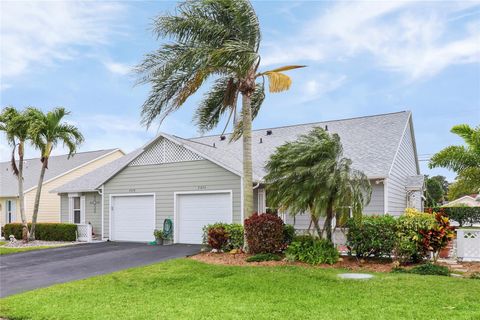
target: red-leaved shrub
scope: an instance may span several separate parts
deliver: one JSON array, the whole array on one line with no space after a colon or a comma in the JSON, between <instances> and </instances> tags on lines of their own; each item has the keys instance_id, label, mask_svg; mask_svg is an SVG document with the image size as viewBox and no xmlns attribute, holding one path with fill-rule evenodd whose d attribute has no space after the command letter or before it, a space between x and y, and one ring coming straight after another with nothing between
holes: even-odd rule
<instances>
[{"instance_id":1,"label":"red-leaved shrub","mask_svg":"<svg viewBox=\"0 0 480 320\"><path fill-rule=\"evenodd\" d=\"M282 219L275 215L266 213L262 214L254 213L250 218L245 219L244 228L249 252L253 254L262 253L275 253L281 250L283 246L283 223Z\"/></svg>"},{"instance_id":2,"label":"red-leaved shrub","mask_svg":"<svg viewBox=\"0 0 480 320\"><path fill-rule=\"evenodd\" d=\"M208 243L210 247L217 250L221 250L227 243L229 239L229 235L227 231L226 231L224 227L216 227L214 228L210 228L208 231Z\"/></svg>"}]
</instances>

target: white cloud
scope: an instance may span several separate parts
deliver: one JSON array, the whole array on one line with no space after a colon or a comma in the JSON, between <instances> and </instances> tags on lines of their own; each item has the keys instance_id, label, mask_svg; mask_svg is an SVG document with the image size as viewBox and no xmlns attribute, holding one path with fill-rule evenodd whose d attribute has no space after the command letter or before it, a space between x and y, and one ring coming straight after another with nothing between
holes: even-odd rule
<instances>
[{"instance_id":1,"label":"white cloud","mask_svg":"<svg viewBox=\"0 0 480 320\"><path fill-rule=\"evenodd\" d=\"M307 80L302 87L305 95L304 96L309 100L314 99L322 95L335 90L343 85L346 81L347 77L344 75L333 75L325 73L316 76L315 78Z\"/></svg>"},{"instance_id":2,"label":"white cloud","mask_svg":"<svg viewBox=\"0 0 480 320\"><path fill-rule=\"evenodd\" d=\"M446 3L416 2L370 1L368 2L340 2L333 5L321 15L305 24L302 30L289 41L278 41L265 44L262 61L264 65L290 63L306 60L326 62L341 59L348 59L354 56L366 53L372 55L379 66L385 69L403 73L411 80L434 75L450 65L480 62L480 28L478 22L470 22L475 14L472 10L479 3Z\"/></svg>"},{"instance_id":3,"label":"white cloud","mask_svg":"<svg viewBox=\"0 0 480 320\"><path fill-rule=\"evenodd\" d=\"M113 62L104 62L105 67L111 72L115 74L124 75L130 74L132 67L126 64L119 63Z\"/></svg>"},{"instance_id":4,"label":"white cloud","mask_svg":"<svg viewBox=\"0 0 480 320\"><path fill-rule=\"evenodd\" d=\"M31 70L32 66L42 67L51 65L61 60L72 59L78 56L80 47L92 47L108 43L108 36L114 32L113 22L123 10L123 6L117 3L107 2L50 1L2 1L0 6L1 16L1 51L0 76L3 82L9 78L25 74Z\"/></svg>"}]
</instances>

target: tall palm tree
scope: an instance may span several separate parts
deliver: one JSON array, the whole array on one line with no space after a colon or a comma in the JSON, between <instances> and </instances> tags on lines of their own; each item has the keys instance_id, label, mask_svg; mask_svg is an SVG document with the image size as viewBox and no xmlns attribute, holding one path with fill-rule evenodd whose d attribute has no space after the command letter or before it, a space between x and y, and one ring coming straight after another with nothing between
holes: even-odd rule
<instances>
[{"instance_id":1,"label":"tall palm tree","mask_svg":"<svg viewBox=\"0 0 480 320\"><path fill-rule=\"evenodd\" d=\"M462 171L469 168L480 168L480 126L473 128L466 124L455 125L451 130L451 132L461 137L465 142L466 146L449 146L436 153L431 159L429 163L429 168L443 167L452 170L458 174Z\"/></svg>"},{"instance_id":2,"label":"tall palm tree","mask_svg":"<svg viewBox=\"0 0 480 320\"><path fill-rule=\"evenodd\" d=\"M175 15L164 15L157 17L154 23L154 31L158 38L169 38L170 41L162 45L160 49L147 55L137 69L140 84L149 83L152 87L149 95L142 107L142 123L148 127L156 120L161 123L167 115L175 111L209 79L213 79L213 84L197 108L195 118L200 131L206 131L215 127L224 115L228 115L227 126L233 116L235 129L230 139L237 139L243 135L243 176L244 216L248 218L253 212L252 168L251 133L252 121L256 116L265 97L264 84L266 77L269 81L269 92L279 92L288 90L292 80L282 72L302 66L288 66L263 72L258 71L260 63L259 47L261 38L259 22L254 10L248 0L199 0L184 2L179 5ZM242 99L241 120L237 119L237 103L239 94Z\"/></svg>"},{"instance_id":3,"label":"tall palm tree","mask_svg":"<svg viewBox=\"0 0 480 320\"><path fill-rule=\"evenodd\" d=\"M59 107L45 114L41 111L35 108L30 108L26 111L34 121L32 121L30 132L33 145L41 151L41 160L42 164L38 181L33 211L30 235L31 240L35 240L35 227L37 220L41 193L45 172L48 167L48 162L52 151L60 142L69 149L69 157L75 154L78 146L82 143L84 139L78 128L73 125L63 122L62 121L65 116L69 114L64 108Z\"/></svg>"},{"instance_id":4,"label":"tall palm tree","mask_svg":"<svg viewBox=\"0 0 480 320\"><path fill-rule=\"evenodd\" d=\"M277 207L288 212L293 215L309 212L319 237L324 235L319 225L319 217L326 217L324 228L328 240L332 241L332 223L336 213L340 214L346 212L345 208L351 209L355 216L361 215L364 206L369 203L371 194L371 187L368 179L364 173L351 167L352 161L343 157L343 149L338 134L330 134L321 128L314 128L310 133L299 137L297 141L289 142L277 148L276 152L272 155L266 165L267 173L265 180L267 187L267 194L269 206Z\"/></svg>"},{"instance_id":5,"label":"tall palm tree","mask_svg":"<svg viewBox=\"0 0 480 320\"><path fill-rule=\"evenodd\" d=\"M12 147L11 162L12 172L16 175L18 182L19 203L21 220L22 220L23 230L22 234L23 240L28 241L29 235L27 220L25 215L24 196L23 178L24 152L25 144L29 137L29 132L30 122L28 117L24 111L20 112L16 109L12 107L5 107L0 115L0 131L5 132L8 142ZM16 150L18 153L18 167L15 157Z\"/></svg>"}]
</instances>

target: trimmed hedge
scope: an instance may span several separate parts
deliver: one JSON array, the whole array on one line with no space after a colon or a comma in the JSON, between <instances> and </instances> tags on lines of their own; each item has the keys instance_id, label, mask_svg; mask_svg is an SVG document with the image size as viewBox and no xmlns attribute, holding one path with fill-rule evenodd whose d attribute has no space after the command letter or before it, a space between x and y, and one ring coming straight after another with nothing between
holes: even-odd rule
<instances>
[{"instance_id":1,"label":"trimmed hedge","mask_svg":"<svg viewBox=\"0 0 480 320\"><path fill-rule=\"evenodd\" d=\"M208 225L203 227L203 246L209 246L209 238L208 240L210 230L216 228L223 228L227 233L228 238L226 243L222 246L221 250L229 251L235 249L239 249L243 248L244 242L244 230L241 224L234 223L230 224L224 223L216 223Z\"/></svg>"},{"instance_id":2,"label":"trimmed hedge","mask_svg":"<svg viewBox=\"0 0 480 320\"><path fill-rule=\"evenodd\" d=\"M429 208L426 210L429 212L440 212L446 215L451 220L456 221L459 225L461 227L468 225L471 226L474 224L480 223L480 207L473 207L459 206L457 207L451 207Z\"/></svg>"},{"instance_id":3,"label":"trimmed hedge","mask_svg":"<svg viewBox=\"0 0 480 320\"><path fill-rule=\"evenodd\" d=\"M395 246L396 240L396 228L397 220L392 216L386 215L384 216L365 216L360 219L349 219L347 223L348 230L347 237L347 246L350 252L355 254L358 257L379 257L388 256L390 257Z\"/></svg>"},{"instance_id":4,"label":"trimmed hedge","mask_svg":"<svg viewBox=\"0 0 480 320\"><path fill-rule=\"evenodd\" d=\"M76 237L77 227L75 224L61 223L37 223L35 229L35 236L36 240L53 241L76 241ZM17 240L22 239L22 231L23 225L20 223L12 223L6 224L3 228L3 232L5 239L8 239L10 235L14 235ZM30 222L27 226L31 227Z\"/></svg>"}]
</instances>

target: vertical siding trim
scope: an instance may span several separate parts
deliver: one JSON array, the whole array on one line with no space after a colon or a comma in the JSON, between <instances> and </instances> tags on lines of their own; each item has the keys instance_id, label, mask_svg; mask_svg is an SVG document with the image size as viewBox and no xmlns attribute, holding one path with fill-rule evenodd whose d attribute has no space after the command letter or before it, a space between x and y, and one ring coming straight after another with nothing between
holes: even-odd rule
<instances>
[{"instance_id":1,"label":"vertical siding trim","mask_svg":"<svg viewBox=\"0 0 480 320\"><path fill-rule=\"evenodd\" d=\"M400 151L400 149L402 145L403 139L406 133L407 129L410 125L411 113L409 113L409 117L408 118L405 126L401 136L400 137L395 154L388 173L388 176L390 176L394 166L396 160ZM412 140L414 140L413 138L412 136Z\"/></svg>"},{"instance_id":2,"label":"vertical siding trim","mask_svg":"<svg viewBox=\"0 0 480 320\"><path fill-rule=\"evenodd\" d=\"M245 220L244 213L244 189L243 191L244 181L243 176L241 176L240 183L241 181L240 192L240 199L241 221L241 225L244 225L244 218Z\"/></svg>"},{"instance_id":3,"label":"vertical siding trim","mask_svg":"<svg viewBox=\"0 0 480 320\"><path fill-rule=\"evenodd\" d=\"M384 187L384 214L387 214L388 212L388 180L386 177L383 181Z\"/></svg>"},{"instance_id":4,"label":"vertical siding trim","mask_svg":"<svg viewBox=\"0 0 480 320\"><path fill-rule=\"evenodd\" d=\"M209 190L207 191L186 191L174 192L174 202L173 206L174 212L174 243L178 243L178 235L177 206L177 195L201 194L229 193L230 197L230 206L231 210L230 217L230 222L228 223L233 223L233 190Z\"/></svg>"},{"instance_id":5,"label":"vertical siding trim","mask_svg":"<svg viewBox=\"0 0 480 320\"><path fill-rule=\"evenodd\" d=\"M100 192L101 198L101 240L105 239L104 238L104 185L102 185L101 188L101 194Z\"/></svg>"}]
</instances>

